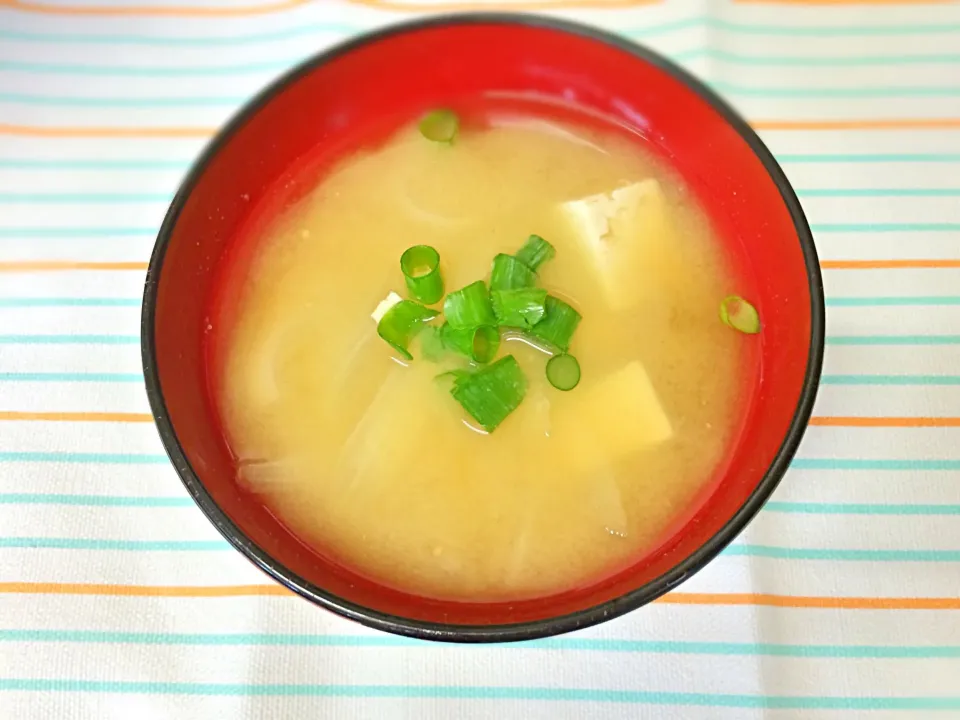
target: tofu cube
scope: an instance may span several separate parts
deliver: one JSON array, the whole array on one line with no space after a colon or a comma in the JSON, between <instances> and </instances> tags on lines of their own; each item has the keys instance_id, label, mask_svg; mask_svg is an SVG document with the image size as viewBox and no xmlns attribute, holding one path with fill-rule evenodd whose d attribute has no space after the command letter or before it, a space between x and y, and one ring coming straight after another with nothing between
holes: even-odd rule
<instances>
[{"instance_id":1,"label":"tofu cube","mask_svg":"<svg viewBox=\"0 0 960 720\"><path fill-rule=\"evenodd\" d=\"M608 302L614 310L624 310L639 304L650 295L650 284L638 275L645 266L654 268L662 263L657 261L675 240L666 199L659 183L654 179L647 179L622 188L562 204L561 211L578 239L585 265L592 268Z\"/></svg>"},{"instance_id":2,"label":"tofu cube","mask_svg":"<svg viewBox=\"0 0 960 720\"><path fill-rule=\"evenodd\" d=\"M647 446L663 442L673 437L673 427L646 371L640 361L633 361L591 386L579 388L571 393L571 402L564 405L554 420L551 434L568 453L570 464L583 473L601 471L613 463Z\"/></svg>"}]
</instances>

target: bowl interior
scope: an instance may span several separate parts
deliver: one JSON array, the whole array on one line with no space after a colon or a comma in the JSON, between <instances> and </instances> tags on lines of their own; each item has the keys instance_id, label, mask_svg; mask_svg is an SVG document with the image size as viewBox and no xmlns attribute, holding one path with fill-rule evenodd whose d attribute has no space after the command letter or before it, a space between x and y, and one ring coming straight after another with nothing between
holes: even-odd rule
<instances>
[{"instance_id":1,"label":"bowl interior","mask_svg":"<svg viewBox=\"0 0 960 720\"><path fill-rule=\"evenodd\" d=\"M178 195L162 229L148 281L144 327L145 369L161 434L182 478L216 525L257 563L295 589L347 614L388 629L440 637L452 627L536 623L576 614L619 598L597 614L568 620L566 629L614 615L666 591L712 557L752 515L779 478L801 435L816 386L822 316L816 260L802 216L789 192L786 202L771 173L782 183L782 176L745 126L678 72L633 47L589 32L534 19L476 17L452 22L425 22L351 43L307 65L263 94L234 121L204 155ZM307 157L327 164L429 108L493 92L536 93L615 117L652 141L700 198L745 280L765 325L756 345L758 372L749 383L750 400L740 438L730 451L711 492L663 547L628 569L596 585L545 598L514 603L453 603L422 598L385 588L332 563L298 542L261 504L245 495L234 483L234 467L208 393L206 347L209 337L210 303L223 257L270 216L277 191Z\"/></svg>"}]
</instances>

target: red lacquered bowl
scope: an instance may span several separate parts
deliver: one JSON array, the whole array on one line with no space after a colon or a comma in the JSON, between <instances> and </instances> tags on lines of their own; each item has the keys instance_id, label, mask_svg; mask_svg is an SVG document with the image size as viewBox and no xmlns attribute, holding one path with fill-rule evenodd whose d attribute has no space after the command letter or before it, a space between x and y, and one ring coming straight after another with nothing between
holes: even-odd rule
<instances>
[{"instance_id":1,"label":"red lacquered bowl","mask_svg":"<svg viewBox=\"0 0 960 720\"><path fill-rule=\"evenodd\" d=\"M313 58L261 93L221 131L193 168L173 202L160 231L147 276L142 317L142 355L148 395L164 446L191 496L228 541L274 579L317 604L377 629L428 639L471 642L531 639L593 625L649 603L700 570L746 526L778 484L799 444L814 402L822 363L825 313L820 272L812 236L795 194L773 157L743 119L696 79L664 59L619 37L563 21L521 15L465 15L416 21L360 37ZM757 370L749 383L743 426L709 493L657 550L626 569L591 586L548 597L507 603L463 603L420 597L380 585L333 562L302 544L257 500L235 485L235 469L208 390L207 333L212 301L225 255L256 222L253 209L267 207L305 157L328 163L390 130L384 118L413 119L427 109L492 92L535 93L611 117L648 139L676 167L699 198L751 288L765 327L755 341Z\"/></svg>"}]
</instances>

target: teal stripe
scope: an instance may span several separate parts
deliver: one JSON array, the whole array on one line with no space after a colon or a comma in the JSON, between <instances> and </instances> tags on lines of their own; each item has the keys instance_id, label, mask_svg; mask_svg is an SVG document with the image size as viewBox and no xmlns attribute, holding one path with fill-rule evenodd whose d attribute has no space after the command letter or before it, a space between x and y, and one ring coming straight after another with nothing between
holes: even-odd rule
<instances>
[{"instance_id":1,"label":"teal stripe","mask_svg":"<svg viewBox=\"0 0 960 720\"><path fill-rule=\"evenodd\" d=\"M233 548L223 540L209 541L175 541L171 540L157 541L43 537L0 537L0 548L41 549L86 550L131 551L223 551Z\"/></svg>"},{"instance_id":2,"label":"teal stripe","mask_svg":"<svg viewBox=\"0 0 960 720\"><path fill-rule=\"evenodd\" d=\"M960 515L960 505L908 504L843 503L818 503L769 501L764 506L764 510L770 512L797 514L856 515Z\"/></svg>"},{"instance_id":3,"label":"teal stripe","mask_svg":"<svg viewBox=\"0 0 960 720\"><path fill-rule=\"evenodd\" d=\"M960 385L960 376L938 375L822 375L820 384L851 385L902 385L907 386L918 385L922 386L955 385Z\"/></svg>"},{"instance_id":4,"label":"teal stripe","mask_svg":"<svg viewBox=\"0 0 960 720\"><path fill-rule=\"evenodd\" d=\"M755 35L768 35L813 37L820 38L824 37L853 36L919 35L949 33L960 31L960 23L944 23L884 25L795 26L788 24L780 25L739 23L713 18L702 18L698 24L727 31Z\"/></svg>"},{"instance_id":5,"label":"teal stripe","mask_svg":"<svg viewBox=\"0 0 960 720\"><path fill-rule=\"evenodd\" d=\"M99 382L107 383L116 382L143 382L143 374L135 373L94 373L46 372L0 372L0 381L23 382Z\"/></svg>"},{"instance_id":6,"label":"teal stripe","mask_svg":"<svg viewBox=\"0 0 960 720\"><path fill-rule=\"evenodd\" d=\"M793 470L865 470L888 471L953 471L960 470L960 460L920 459L865 459L843 458L795 458L790 465Z\"/></svg>"},{"instance_id":7,"label":"teal stripe","mask_svg":"<svg viewBox=\"0 0 960 720\"><path fill-rule=\"evenodd\" d=\"M141 307L141 298L46 297L0 297L0 308L9 307ZM906 306L945 306L960 305L960 296L882 296L880 297L834 297L826 299L826 306L845 307Z\"/></svg>"},{"instance_id":8,"label":"teal stripe","mask_svg":"<svg viewBox=\"0 0 960 720\"><path fill-rule=\"evenodd\" d=\"M750 87L719 81L708 82L714 88L724 93L746 97L797 98L808 99L819 98L843 100L850 99L899 97L960 97L960 87L940 86L864 87L823 88L813 87L802 88L790 87Z\"/></svg>"},{"instance_id":9,"label":"teal stripe","mask_svg":"<svg viewBox=\"0 0 960 720\"><path fill-rule=\"evenodd\" d=\"M16 204L59 203L65 204L76 203L92 204L169 203L173 196L169 193L0 193L0 203ZM960 197L960 188L802 188L796 190L799 197L833 197L856 198L896 197Z\"/></svg>"},{"instance_id":10,"label":"teal stripe","mask_svg":"<svg viewBox=\"0 0 960 720\"><path fill-rule=\"evenodd\" d=\"M826 344L837 345L893 345L897 346L908 345L949 345L960 344L960 335L859 335L857 336L827 336L825 340Z\"/></svg>"},{"instance_id":11,"label":"teal stripe","mask_svg":"<svg viewBox=\"0 0 960 720\"><path fill-rule=\"evenodd\" d=\"M138 507L161 508L176 508L195 507L194 501L188 497L153 497L131 496L116 496L73 494L4 493L0 493L0 505L32 504L37 505L53 505L103 507Z\"/></svg>"},{"instance_id":12,"label":"teal stripe","mask_svg":"<svg viewBox=\"0 0 960 720\"><path fill-rule=\"evenodd\" d=\"M947 163L960 162L960 154L949 153L933 154L908 153L904 154L785 154L776 154L778 161L785 163L896 163L900 162L923 163L927 162L936 163Z\"/></svg>"},{"instance_id":13,"label":"teal stripe","mask_svg":"<svg viewBox=\"0 0 960 720\"><path fill-rule=\"evenodd\" d=\"M172 193L0 193L0 202L12 204L17 203L88 203L92 204L103 203L169 203L173 197Z\"/></svg>"},{"instance_id":14,"label":"teal stripe","mask_svg":"<svg viewBox=\"0 0 960 720\"><path fill-rule=\"evenodd\" d=\"M886 306L943 306L960 305L960 296L880 296L876 297L830 297L825 299L825 305L836 307L863 307Z\"/></svg>"},{"instance_id":15,"label":"teal stripe","mask_svg":"<svg viewBox=\"0 0 960 720\"><path fill-rule=\"evenodd\" d=\"M145 236L154 237L158 233L156 228L141 227L137 228L123 227L101 227L97 228L67 227L24 227L18 228L0 227L0 238L12 238L16 239L29 238L91 238L137 236Z\"/></svg>"},{"instance_id":16,"label":"teal stripe","mask_svg":"<svg viewBox=\"0 0 960 720\"><path fill-rule=\"evenodd\" d=\"M733 557L758 557L785 560L813 560L879 562L960 562L960 550L898 550L864 549L795 548L746 544L729 546L722 554Z\"/></svg>"},{"instance_id":17,"label":"teal stripe","mask_svg":"<svg viewBox=\"0 0 960 720\"><path fill-rule=\"evenodd\" d=\"M44 463L48 462L66 464L70 463L85 464L122 464L126 465L149 464L168 464L169 460L165 455L133 454L82 453L78 452L32 452L11 451L7 452L0 452L0 463L7 462L37 462Z\"/></svg>"},{"instance_id":18,"label":"teal stripe","mask_svg":"<svg viewBox=\"0 0 960 720\"><path fill-rule=\"evenodd\" d=\"M135 159L113 160L79 159L51 160L43 159L20 159L0 158L0 168L23 170L84 170L107 171L156 170L172 170L183 171L191 164L191 159L175 160ZM784 163L960 163L960 154L908 154L778 154L776 159Z\"/></svg>"},{"instance_id":19,"label":"teal stripe","mask_svg":"<svg viewBox=\"0 0 960 720\"><path fill-rule=\"evenodd\" d=\"M113 64L93 65L62 63L48 63L9 61L0 61L0 71L21 72L40 74L62 74L96 76L143 77L172 77L217 76L260 73L272 73L289 68L305 59L306 55L302 54L288 59L253 63L241 63L223 66L210 65L206 66L175 67L167 66L120 66Z\"/></svg>"},{"instance_id":20,"label":"teal stripe","mask_svg":"<svg viewBox=\"0 0 960 720\"><path fill-rule=\"evenodd\" d=\"M20 93L2 92L0 96L0 103L4 103L47 106L128 108L193 107L237 107L250 99L246 96L213 96L207 95L172 97L104 97L39 95Z\"/></svg>"},{"instance_id":21,"label":"teal stripe","mask_svg":"<svg viewBox=\"0 0 960 720\"><path fill-rule=\"evenodd\" d=\"M23 42L98 44L168 45L209 47L280 41L323 34L353 35L372 28L365 25L348 25L341 23L315 23L298 25L288 28L226 37L220 36L194 36L127 34L42 33L8 30L0 31L0 39ZM942 34L960 31L960 23L871 25L806 26L736 23L715 18L697 17L662 24L627 29L622 33L631 37L646 37L705 27L751 35L769 35L799 37L892 36Z\"/></svg>"},{"instance_id":22,"label":"teal stripe","mask_svg":"<svg viewBox=\"0 0 960 720\"><path fill-rule=\"evenodd\" d=\"M795 190L799 197L845 197L858 198L865 197L869 198L876 197L953 197L960 196L960 188L803 188Z\"/></svg>"},{"instance_id":23,"label":"teal stripe","mask_svg":"<svg viewBox=\"0 0 960 720\"><path fill-rule=\"evenodd\" d=\"M960 562L960 550L896 550L796 548L746 544L729 546L722 554L729 557L757 557L784 560L812 560L876 562ZM0 537L0 548L16 549L59 549L66 550L154 552L159 551L192 552L227 551L232 547L223 540L206 541L184 540L138 540L50 537Z\"/></svg>"},{"instance_id":24,"label":"teal stripe","mask_svg":"<svg viewBox=\"0 0 960 720\"><path fill-rule=\"evenodd\" d=\"M794 470L960 470L960 460L878 460L847 458L795 458L790 465ZM141 464L164 464L168 462L166 455L85 453L34 452L0 452L0 462L48 462L71 463L98 463L136 465Z\"/></svg>"},{"instance_id":25,"label":"teal stripe","mask_svg":"<svg viewBox=\"0 0 960 720\"><path fill-rule=\"evenodd\" d=\"M751 55L732 52L718 49L705 48L672 54L674 58L684 59L702 57L735 64L771 66L800 67L843 67L893 65L940 64L951 64L960 62L960 54L877 55L791 56L763 55Z\"/></svg>"},{"instance_id":26,"label":"teal stripe","mask_svg":"<svg viewBox=\"0 0 960 720\"><path fill-rule=\"evenodd\" d=\"M323 34L352 36L371 28L365 26L324 23L299 25L295 27L257 33L242 34L226 37L211 36L193 37L162 35L138 35L132 34L100 35L64 33L40 33L4 30L0 31L0 38L23 42L102 44L129 44L195 46L206 47L280 41ZM623 34L634 37L645 37L696 28L713 24L708 18L692 18L640 28L627 29Z\"/></svg>"},{"instance_id":27,"label":"teal stripe","mask_svg":"<svg viewBox=\"0 0 960 720\"><path fill-rule=\"evenodd\" d=\"M0 691L62 692L246 697L293 696L398 699L433 699L508 700L554 702L616 703L621 704L773 709L891 710L960 710L960 697L865 697L742 695L522 686L494 686L378 685L199 683L0 678Z\"/></svg>"},{"instance_id":28,"label":"teal stripe","mask_svg":"<svg viewBox=\"0 0 960 720\"><path fill-rule=\"evenodd\" d=\"M101 34L52 33L41 33L5 30L0 30L0 39L22 42L97 44L161 45L192 46L207 47L288 40L299 37L308 37L319 34L353 35L366 30L361 26L351 26L339 24L306 24L286 29L225 37L209 36L200 36L192 37L180 36L124 34L109 35Z\"/></svg>"},{"instance_id":29,"label":"teal stripe","mask_svg":"<svg viewBox=\"0 0 960 720\"><path fill-rule=\"evenodd\" d=\"M0 61L0 71L40 74L56 74L123 77L182 77L223 76L264 73L276 73L287 69L304 60L309 53L302 53L292 57L254 63L240 63L228 65L172 66L119 66L112 64L90 65L85 64ZM840 67L933 64L954 64L960 62L960 54L879 55L791 56L763 55L748 55L710 48L696 48L669 54L676 60L685 61L704 58L735 64L792 67Z\"/></svg>"},{"instance_id":30,"label":"teal stripe","mask_svg":"<svg viewBox=\"0 0 960 720\"><path fill-rule=\"evenodd\" d=\"M142 301L138 298L68 297L0 297L0 308L7 307L21 308L26 307L140 307Z\"/></svg>"},{"instance_id":31,"label":"teal stripe","mask_svg":"<svg viewBox=\"0 0 960 720\"><path fill-rule=\"evenodd\" d=\"M857 232L960 232L960 223L833 223L831 224L812 224L811 229L815 232L833 232L838 233Z\"/></svg>"},{"instance_id":32,"label":"teal stripe","mask_svg":"<svg viewBox=\"0 0 960 720\"><path fill-rule=\"evenodd\" d=\"M204 107L238 107L249 100L249 96L215 96L205 95L170 97L119 97L57 96L7 92L0 94L0 103L46 106L81 107L126 108ZM850 99L879 98L944 97L960 97L960 87L877 87L825 88L749 87L720 82L709 83L720 92L741 97Z\"/></svg>"},{"instance_id":33,"label":"teal stripe","mask_svg":"<svg viewBox=\"0 0 960 720\"><path fill-rule=\"evenodd\" d=\"M665 641L576 638L555 638L528 642L472 646L470 650L536 649L633 653L822 658L886 658L909 659L960 658L960 646L805 645L754 643ZM401 647L433 649L434 643L384 634L358 635L343 634L337 635L246 633L214 634L150 633L73 630L0 630L0 642L59 642L70 643L212 646L347 647Z\"/></svg>"},{"instance_id":34,"label":"teal stripe","mask_svg":"<svg viewBox=\"0 0 960 720\"><path fill-rule=\"evenodd\" d=\"M140 340L139 335L91 335L79 334L75 335L65 334L57 335L53 334L47 335L38 335L13 334L9 335L0 335L0 344L97 344L106 345L139 344Z\"/></svg>"},{"instance_id":35,"label":"teal stripe","mask_svg":"<svg viewBox=\"0 0 960 720\"><path fill-rule=\"evenodd\" d=\"M182 497L120 496L72 494L0 493L0 505L30 504L99 507L176 508L191 508L196 505L191 498ZM764 505L764 511L796 514L857 515L960 515L960 505L837 503L806 503L771 501Z\"/></svg>"},{"instance_id":36,"label":"teal stripe","mask_svg":"<svg viewBox=\"0 0 960 720\"><path fill-rule=\"evenodd\" d=\"M795 458L790 465L797 470L933 470L960 470L960 460L867 459L831 458ZM107 464L165 464L169 461L165 455L37 452L0 452L0 462L45 462Z\"/></svg>"}]
</instances>

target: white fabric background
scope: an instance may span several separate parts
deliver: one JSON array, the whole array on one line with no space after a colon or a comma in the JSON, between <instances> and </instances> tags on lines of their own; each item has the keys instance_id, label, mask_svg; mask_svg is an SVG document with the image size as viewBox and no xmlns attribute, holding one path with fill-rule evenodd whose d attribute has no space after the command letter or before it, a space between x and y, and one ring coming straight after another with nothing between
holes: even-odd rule
<instances>
[{"instance_id":1,"label":"white fabric background","mask_svg":"<svg viewBox=\"0 0 960 720\"><path fill-rule=\"evenodd\" d=\"M662 602L600 627L551 641L505 647L439 647L374 633L285 595L225 544L185 495L149 422L127 421L148 411L140 376L138 325L143 270L160 220L186 166L213 130L259 87L300 59L341 39L430 7L397 0L330 1L196 0L1 0L0 5L0 719L152 718L709 718L960 717L960 191L960 7L953 3L619 2L543 3L547 10L616 30L676 58L725 94L759 130L794 182L815 232L828 294L828 351L816 416L794 466L773 500L731 549Z\"/></svg>"}]
</instances>

